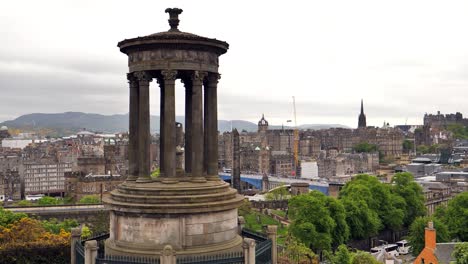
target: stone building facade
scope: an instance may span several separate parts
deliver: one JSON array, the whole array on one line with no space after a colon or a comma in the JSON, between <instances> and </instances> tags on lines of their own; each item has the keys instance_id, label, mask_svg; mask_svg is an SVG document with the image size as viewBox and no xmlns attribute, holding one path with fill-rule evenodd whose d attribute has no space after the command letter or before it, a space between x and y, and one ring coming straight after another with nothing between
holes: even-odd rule
<instances>
[{"instance_id":1,"label":"stone building facade","mask_svg":"<svg viewBox=\"0 0 468 264\"><path fill-rule=\"evenodd\" d=\"M458 112L450 114L441 114L439 110L436 114L427 114L427 112L424 116L424 125L433 128L446 128L448 125L457 124L468 126L468 119L463 117L462 113Z\"/></svg>"},{"instance_id":2,"label":"stone building facade","mask_svg":"<svg viewBox=\"0 0 468 264\"><path fill-rule=\"evenodd\" d=\"M72 163L61 163L53 161L47 160L42 160L40 161L24 161L24 182L25 194L49 194L53 193L58 194L65 192L65 180L64 173L72 171Z\"/></svg>"},{"instance_id":3,"label":"stone building facade","mask_svg":"<svg viewBox=\"0 0 468 264\"><path fill-rule=\"evenodd\" d=\"M107 174L93 174L91 173L87 174L83 172L66 172L65 175L66 186L65 187L65 194L70 197L72 197L74 201L79 201L83 196L88 195L95 195L101 198L105 194L107 194L114 189L125 180L123 176L119 175Z\"/></svg>"},{"instance_id":4,"label":"stone building facade","mask_svg":"<svg viewBox=\"0 0 468 264\"><path fill-rule=\"evenodd\" d=\"M318 173L319 177L323 178L332 179L338 176L349 176L360 173L375 173L379 167L379 153L340 153L336 150L330 150L328 151L322 151L317 160L318 169Z\"/></svg>"}]
</instances>

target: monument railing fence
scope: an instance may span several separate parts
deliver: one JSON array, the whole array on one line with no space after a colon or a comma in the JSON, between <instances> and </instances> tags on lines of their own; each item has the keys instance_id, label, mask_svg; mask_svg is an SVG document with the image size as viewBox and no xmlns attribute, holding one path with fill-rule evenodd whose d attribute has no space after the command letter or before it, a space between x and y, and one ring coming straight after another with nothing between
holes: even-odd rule
<instances>
[{"instance_id":1,"label":"monument railing fence","mask_svg":"<svg viewBox=\"0 0 468 264\"><path fill-rule=\"evenodd\" d=\"M98 264L160 264L160 260L158 256L158 258L154 258L139 256L104 256L100 257L98 256L95 263Z\"/></svg>"},{"instance_id":2,"label":"monument railing fence","mask_svg":"<svg viewBox=\"0 0 468 264\"><path fill-rule=\"evenodd\" d=\"M271 264L272 262L272 241L269 239L266 240L257 244L255 250L255 263L258 264Z\"/></svg>"},{"instance_id":3,"label":"monument railing fence","mask_svg":"<svg viewBox=\"0 0 468 264\"><path fill-rule=\"evenodd\" d=\"M244 256L242 252L232 252L230 253L220 254L216 255L196 256L177 257L177 259L176 263L179 264L244 264Z\"/></svg>"},{"instance_id":4,"label":"monument railing fence","mask_svg":"<svg viewBox=\"0 0 468 264\"><path fill-rule=\"evenodd\" d=\"M75 243L75 263L78 264L85 264L85 252L84 247L81 242L80 240L78 243Z\"/></svg>"}]
</instances>

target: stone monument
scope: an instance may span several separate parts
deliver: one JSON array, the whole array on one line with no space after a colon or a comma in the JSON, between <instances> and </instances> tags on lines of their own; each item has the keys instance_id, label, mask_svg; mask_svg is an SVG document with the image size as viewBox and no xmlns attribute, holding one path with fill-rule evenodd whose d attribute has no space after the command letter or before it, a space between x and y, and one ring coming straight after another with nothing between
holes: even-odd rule
<instances>
[{"instance_id":1,"label":"stone monument","mask_svg":"<svg viewBox=\"0 0 468 264\"><path fill-rule=\"evenodd\" d=\"M237 211L243 200L241 195L218 177L217 87L219 77L218 68L218 57L227 52L228 46L226 42L183 32L178 29L180 8L168 8L170 29L168 31L130 39L126 39L118 43L119 50L128 55L129 107L129 176L125 182L103 199L110 210L110 236L106 243L106 255L121 255L160 256L166 248L171 248L179 255L192 255L213 254L241 250L242 238L238 235ZM159 85L160 97L160 142L161 175L154 180L150 175L150 122L149 99L150 83L154 78ZM181 79L185 87L185 122L184 167L182 173L176 172L180 167L176 161L177 145L175 113L175 81Z\"/></svg>"}]
</instances>

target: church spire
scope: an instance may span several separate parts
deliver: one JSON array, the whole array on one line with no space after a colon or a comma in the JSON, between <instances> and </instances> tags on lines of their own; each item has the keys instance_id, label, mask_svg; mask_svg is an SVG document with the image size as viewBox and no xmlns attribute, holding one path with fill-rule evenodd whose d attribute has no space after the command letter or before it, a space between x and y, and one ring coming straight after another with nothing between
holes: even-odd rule
<instances>
[{"instance_id":1,"label":"church spire","mask_svg":"<svg viewBox=\"0 0 468 264\"><path fill-rule=\"evenodd\" d=\"M366 117L364 113L363 99L361 99L361 110L358 121L358 128L365 128L367 126L366 123Z\"/></svg>"}]
</instances>

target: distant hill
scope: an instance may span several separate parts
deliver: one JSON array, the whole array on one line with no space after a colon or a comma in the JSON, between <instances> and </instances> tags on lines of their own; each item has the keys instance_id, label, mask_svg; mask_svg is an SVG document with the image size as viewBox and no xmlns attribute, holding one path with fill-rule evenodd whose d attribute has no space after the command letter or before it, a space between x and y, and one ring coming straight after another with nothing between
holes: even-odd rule
<instances>
[{"instance_id":1,"label":"distant hill","mask_svg":"<svg viewBox=\"0 0 468 264\"><path fill-rule=\"evenodd\" d=\"M63 136L73 134L84 129L104 133L114 133L128 131L128 114L105 115L89 113L75 112L66 112L64 113L56 113L52 114L38 113L29 114L21 116L13 120L2 122L0 126L5 126L12 128L29 131L41 131L46 134L52 136ZM252 132L257 130L257 124L252 122L241 120L234 120L230 121L224 120L218 120L218 128L220 132L231 131L231 128L236 128L240 131L244 130ZM327 125L321 124L317 125L311 124L299 126L302 129L321 129L333 127L347 127L342 125ZM159 116L151 116L151 132L159 132ZM177 116L176 121L184 124L184 116ZM282 126L270 126L274 129L280 129Z\"/></svg>"}]
</instances>

